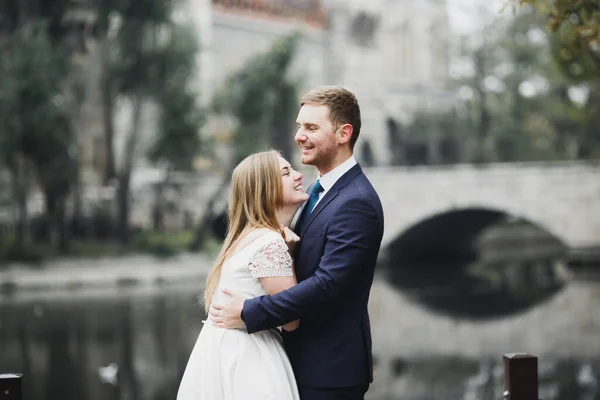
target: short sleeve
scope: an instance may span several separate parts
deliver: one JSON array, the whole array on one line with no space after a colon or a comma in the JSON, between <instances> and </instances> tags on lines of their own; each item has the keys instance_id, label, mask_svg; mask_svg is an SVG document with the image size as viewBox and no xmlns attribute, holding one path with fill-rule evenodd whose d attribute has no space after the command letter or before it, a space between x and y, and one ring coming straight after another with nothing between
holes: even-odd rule
<instances>
[{"instance_id":1,"label":"short sleeve","mask_svg":"<svg viewBox=\"0 0 600 400\"><path fill-rule=\"evenodd\" d=\"M249 271L252 277L256 278L282 276L293 276L292 259L288 251L288 247L283 239L279 239L270 242L261 248L251 259L248 266Z\"/></svg>"}]
</instances>

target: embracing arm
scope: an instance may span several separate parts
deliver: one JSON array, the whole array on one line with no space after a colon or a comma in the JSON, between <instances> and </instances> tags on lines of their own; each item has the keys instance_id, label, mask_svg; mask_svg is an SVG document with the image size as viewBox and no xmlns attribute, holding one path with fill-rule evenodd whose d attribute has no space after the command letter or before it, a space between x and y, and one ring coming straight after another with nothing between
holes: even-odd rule
<instances>
[{"instance_id":1,"label":"embracing arm","mask_svg":"<svg viewBox=\"0 0 600 400\"><path fill-rule=\"evenodd\" d=\"M326 238L327 242L317 270L313 276L282 292L271 296L263 296L246 300L243 309L243 317L249 333L281 325L300 318L336 300L357 282L363 275L364 269L371 262L373 255L379 248L382 236L382 230L377 212L366 200L356 200L349 203L333 217Z\"/></svg>"},{"instance_id":2,"label":"embracing arm","mask_svg":"<svg viewBox=\"0 0 600 400\"><path fill-rule=\"evenodd\" d=\"M274 295L292 287L297 283L295 276L288 276L286 277L265 277L260 279L262 285L268 295ZM300 320L294 320L283 325L283 329L287 331L293 331L298 328Z\"/></svg>"}]
</instances>

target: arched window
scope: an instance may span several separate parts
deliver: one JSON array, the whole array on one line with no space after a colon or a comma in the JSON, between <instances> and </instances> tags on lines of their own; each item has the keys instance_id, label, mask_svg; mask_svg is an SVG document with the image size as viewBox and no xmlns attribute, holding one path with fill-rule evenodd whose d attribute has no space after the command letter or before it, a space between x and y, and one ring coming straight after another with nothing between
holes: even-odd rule
<instances>
[{"instance_id":1,"label":"arched window","mask_svg":"<svg viewBox=\"0 0 600 400\"><path fill-rule=\"evenodd\" d=\"M350 32L351 37L357 45L364 47L372 47L375 43L375 37L378 25L378 17L361 11L353 17Z\"/></svg>"}]
</instances>

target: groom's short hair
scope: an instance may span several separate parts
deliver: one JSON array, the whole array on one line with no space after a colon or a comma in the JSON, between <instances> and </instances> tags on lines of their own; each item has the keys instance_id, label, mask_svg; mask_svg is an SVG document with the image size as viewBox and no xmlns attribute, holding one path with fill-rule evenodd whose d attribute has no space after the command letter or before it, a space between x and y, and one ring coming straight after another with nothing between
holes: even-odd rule
<instances>
[{"instance_id":1,"label":"groom's short hair","mask_svg":"<svg viewBox=\"0 0 600 400\"><path fill-rule=\"evenodd\" d=\"M312 90L302 97L300 105L302 106L306 104L310 105L319 106L323 105L328 107L329 111L329 118L333 125L334 131L338 129L341 125L350 124L353 128L352 136L350 139L350 147L353 149L359 135L361 127L361 121L360 108L357 100L355 96L351 91L339 86L323 86Z\"/></svg>"}]
</instances>

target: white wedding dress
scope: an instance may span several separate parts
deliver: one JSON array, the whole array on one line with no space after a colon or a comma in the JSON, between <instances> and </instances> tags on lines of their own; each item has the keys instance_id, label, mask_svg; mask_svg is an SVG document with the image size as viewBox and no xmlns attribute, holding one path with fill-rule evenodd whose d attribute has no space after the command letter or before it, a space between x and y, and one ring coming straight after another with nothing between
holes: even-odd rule
<instances>
[{"instance_id":1,"label":"white wedding dress","mask_svg":"<svg viewBox=\"0 0 600 400\"><path fill-rule=\"evenodd\" d=\"M270 330L249 334L244 330L232 330L216 328L207 317L191 354L178 391L177 400L298 400L299 396L292 368L283 347L279 330ZM265 229L263 234L245 247L235 253L224 263L215 299L222 299L221 288L227 288L243 294L249 298L266 294L259 280L260 277L277 276L289 276L293 275L292 262L285 242L279 233Z\"/></svg>"}]
</instances>

